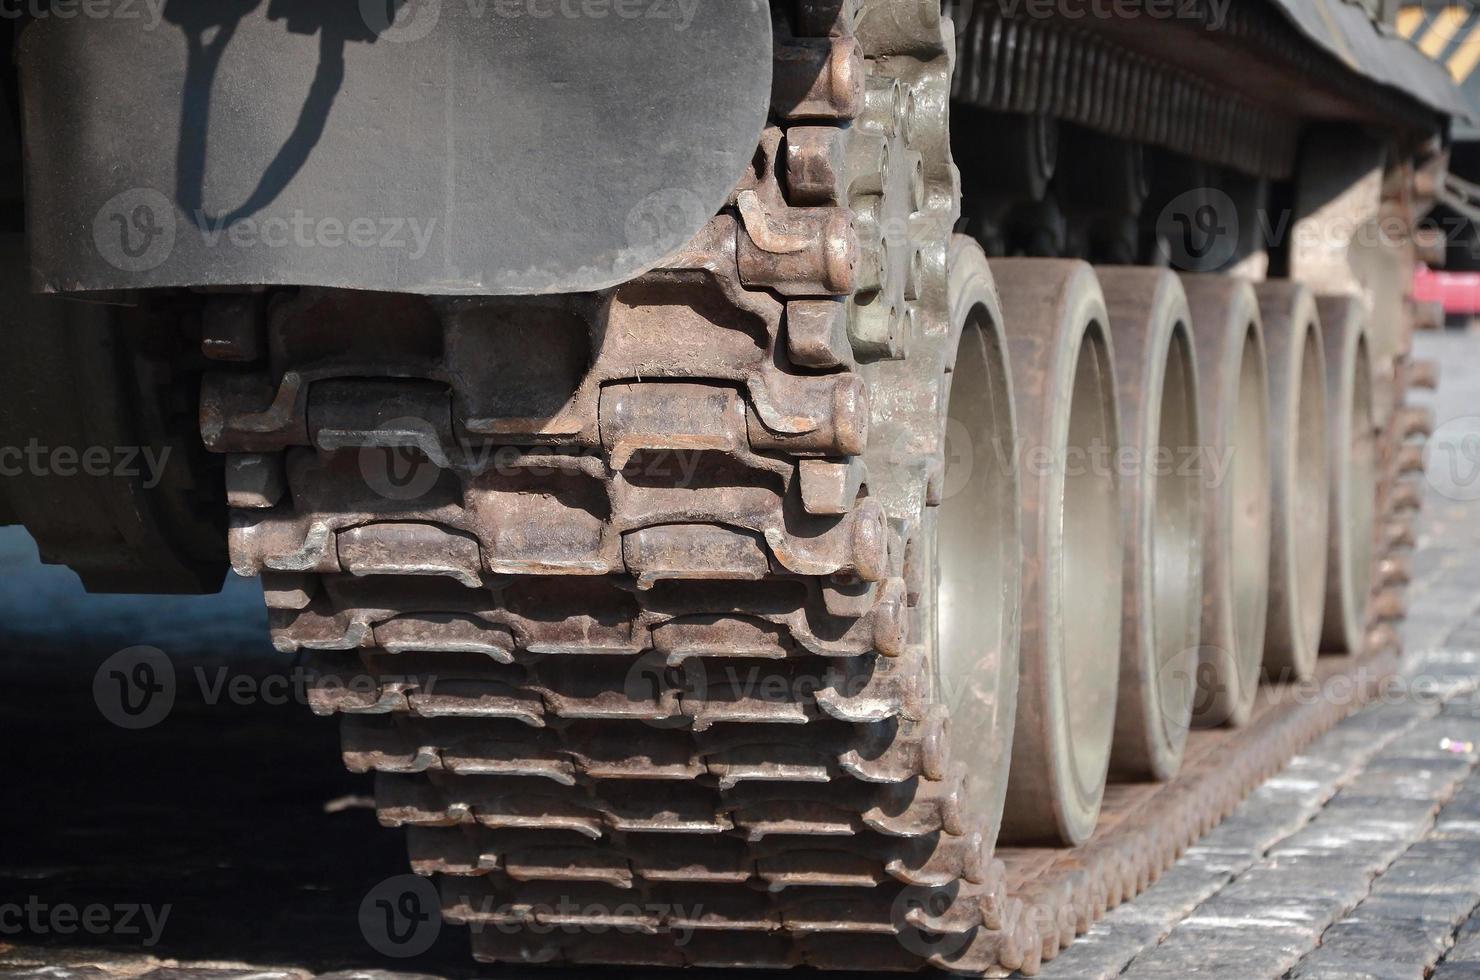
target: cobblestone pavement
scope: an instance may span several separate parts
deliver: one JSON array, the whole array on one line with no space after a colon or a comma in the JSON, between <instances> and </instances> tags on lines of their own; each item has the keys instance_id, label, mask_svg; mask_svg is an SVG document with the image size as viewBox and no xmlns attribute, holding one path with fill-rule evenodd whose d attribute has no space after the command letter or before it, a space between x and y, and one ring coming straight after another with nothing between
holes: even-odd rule
<instances>
[{"instance_id":1,"label":"cobblestone pavement","mask_svg":"<svg viewBox=\"0 0 1480 980\"><path fill-rule=\"evenodd\" d=\"M1480 980L1480 777L1473 776L1480 758L1480 502L1454 498L1480 494L1480 461L1461 437L1480 433L1480 337L1457 334L1419 336L1415 356L1436 359L1444 372L1439 391L1430 399L1439 427L1429 466L1457 467L1429 483L1415 553L1403 679L1375 704L1350 716L1264 785L1135 902L1115 910L1039 975L1046 980L1211 978L1321 980Z\"/></svg>"},{"instance_id":2,"label":"cobblestone pavement","mask_svg":"<svg viewBox=\"0 0 1480 980\"><path fill-rule=\"evenodd\" d=\"M85 597L66 570L37 568L28 538L12 530L0 532L0 665L23 682L0 685L0 902L0 980L104 980L117 974L154 980L268 980L342 971L410 970L441 977L629 977L630 971L493 970L470 963L464 934L444 928L428 952L408 961L379 956L368 945L357 918L361 902L376 885L406 868L401 835L379 829L369 808L367 781L341 770L334 722L313 717L298 703L291 666L267 646L258 589L238 580L220 597L169 600ZM1480 502L1429 492L1418 536L1404 683L1318 740L1133 903L1117 909L1041 973L1044 978L1183 978L1327 980L1480 980L1480 691ZM174 709L159 725L125 732L101 717L92 691L93 674L110 654L140 643L167 649L177 664ZM1479 430L1480 336L1421 336L1417 354L1439 360L1447 374L1436 397L1436 454ZM1480 497L1480 461L1458 454L1439 463L1455 463ZM44 928L12 927L35 909ZM796 978L796 973L703 976ZM75 920L54 918L57 909L75 909ZM81 920L97 906L97 929Z\"/></svg>"}]
</instances>

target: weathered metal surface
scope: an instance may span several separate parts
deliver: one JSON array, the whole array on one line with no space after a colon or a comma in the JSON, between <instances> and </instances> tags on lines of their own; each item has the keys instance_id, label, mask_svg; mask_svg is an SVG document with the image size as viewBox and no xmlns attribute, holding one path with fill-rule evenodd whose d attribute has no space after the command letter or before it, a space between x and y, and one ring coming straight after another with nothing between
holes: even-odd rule
<instances>
[{"instance_id":1,"label":"weathered metal surface","mask_svg":"<svg viewBox=\"0 0 1480 980\"><path fill-rule=\"evenodd\" d=\"M1201 444L1198 371L1186 295L1176 275L1165 269L1101 267L1097 270L1104 292L1115 349L1123 445L1131 450L1129 467L1121 468L1125 596L1122 611L1121 665L1111 764L1112 779L1169 779L1178 771L1192 714L1203 604L1203 482L1211 477L1204 461L1189 462L1188 456Z\"/></svg>"},{"instance_id":2,"label":"weathered metal surface","mask_svg":"<svg viewBox=\"0 0 1480 980\"><path fill-rule=\"evenodd\" d=\"M1019 427L1022 434L1022 544L1025 567L1019 704L1003 832L1005 841L1082 843L1093 833L1108 773L1120 663L1123 554L1119 475L1105 460L1118 458L1121 442L1113 348L1104 298L1091 266L1076 260L1005 259L993 264L1001 284Z\"/></svg>"},{"instance_id":3,"label":"weathered metal surface","mask_svg":"<svg viewBox=\"0 0 1480 980\"><path fill-rule=\"evenodd\" d=\"M641 277L601 293L532 299L436 298L312 288L274 293L255 333L221 310L203 348L217 363L201 402L205 441L228 458L233 560L243 572L262 572L276 644L308 655L326 679L309 694L315 711L344 715L345 762L375 774L381 821L408 828L413 868L438 877L447 920L478 925L474 954L487 961L953 970L968 973L1033 971L1106 907L1134 894L1256 781L1341 710L1234 691L1253 720L1246 732L1194 733L1189 768L1172 785L1112 788L1107 818L1083 847L992 851L991 781L971 783L971 769L1001 750L978 715L944 710L953 678L934 649L930 515L952 492L942 420L956 328L947 281L947 233L958 214L946 129L950 34L927 3L799 1L777 41L772 126L761 133L753 170L680 253ZM1374 607L1368 643L1389 653L1402 604L1396 567ZM1411 539L1401 486L1389 480L1384 523L1394 548ZM1218 324L1240 345L1252 317L1211 285ZM1391 440L1422 437L1423 418L1395 412ZM1241 346L1208 375L1237 387ZM577 910L553 912L560 896L579 896ZM1033 376L1044 398L1066 394ZM1004 447L973 447L983 463ZM1322 665L1333 676L1356 659Z\"/></svg>"},{"instance_id":4,"label":"weathered metal surface","mask_svg":"<svg viewBox=\"0 0 1480 980\"><path fill-rule=\"evenodd\" d=\"M1466 114L1464 103L1439 70L1401 39L1386 37L1352 5L1321 0L1279 0L1279 4L1243 3L1223 7L1197 0L1166 15L1112 16L1086 2L1072 2L1049 13L997 4L957 3L962 19L954 96L967 104L1005 112L1045 114L1108 134L1259 176L1285 178L1296 172L1301 122L1312 119L1369 122L1396 133L1427 135L1442 131L1445 116ZM1305 33L1326 8L1342 8L1326 29Z\"/></svg>"},{"instance_id":5,"label":"weathered metal surface","mask_svg":"<svg viewBox=\"0 0 1480 980\"><path fill-rule=\"evenodd\" d=\"M38 288L57 291L110 290L168 286L294 284L438 294L529 294L606 289L646 271L677 251L716 212L749 163L767 113L772 74L770 8L766 0L704 0L584 8L566 4L323 4L308 0L228 4L169 3L155 25L142 16L43 17L27 25L20 38L32 266ZM788 82L806 74L814 52L830 52L826 37L788 48L802 57L783 61L776 95L802 118L829 119L837 91L800 94Z\"/></svg>"},{"instance_id":6,"label":"weathered metal surface","mask_svg":"<svg viewBox=\"0 0 1480 980\"><path fill-rule=\"evenodd\" d=\"M7 522L24 524L38 545L44 562L72 567L90 591L175 594L216 592L227 571L220 469L203 450L194 424L199 360L191 349L193 332L170 302L143 308L109 307L29 294L25 278L25 248L19 235L0 236L0 295L7 297L0 329L0 389L6 397L0 420L0 510Z\"/></svg>"},{"instance_id":7,"label":"weathered metal surface","mask_svg":"<svg viewBox=\"0 0 1480 980\"><path fill-rule=\"evenodd\" d=\"M1245 723L1254 704L1263 657L1268 605L1271 494L1268 377L1258 302L1251 284L1233 277L1207 274L1184 276L1197 349L1204 441L1213 458L1228 468L1218 479L1204 480L1204 600L1195 720L1201 726Z\"/></svg>"},{"instance_id":8,"label":"weathered metal surface","mask_svg":"<svg viewBox=\"0 0 1480 980\"><path fill-rule=\"evenodd\" d=\"M1348 651L1360 648L1366 629L1366 611L1373 574L1377 480L1377 439L1373 400L1374 379L1366 330L1366 313L1359 299L1343 296L1318 299L1326 355L1328 408L1331 439L1330 468L1332 472L1327 586L1320 647L1325 650ZM1422 468L1422 455L1415 460L1410 458L1394 461L1401 469Z\"/></svg>"},{"instance_id":9,"label":"weathered metal surface","mask_svg":"<svg viewBox=\"0 0 1480 980\"><path fill-rule=\"evenodd\" d=\"M500 925L477 933L474 955L487 960L680 964L801 963L842 968L1025 965L1040 943L1031 918L1006 898L990 854L1003 784L972 772L1000 743L1009 706L980 692L971 661L954 675L935 658L922 529L947 492L943 409L956 337L945 249L958 205L946 131L949 56L946 27L917 3L798 4L794 36L778 36L772 127L761 134L755 168L686 247L655 270L601 294L515 301L417 297L308 288L274 295L256 340L223 329L205 349L219 364L204 385L201 419L206 444L227 456L235 567L262 573L277 646L309 653L328 678L368 678L369 684L321 683L309 696L316 711L344 714L348 765L377 772L381 821L412 828L413 866L440 875L448 920ZM703 909L703 917L616 911L620 895L639 885L653 901ZM580 895L582 909L552 933L540 897L555 890ZM1002 644L1015 643L1010 595L1003 594ZM886 941L884 958L855 944L868 936ZM987 309L996 303L989 279L977 292ZM598 921L631 929L582 933ZM997 446L971 447L982 466ZM981 439L1011 442L1011 426Z\"/></svg>"},{"instance_id":10,"label":"weathered metal surface","mask_svg":"<svg viewBox=\"0 0 1480 980\"><path fill-rule=\"evenodd\" d=\"M1474 107L1467 102L1448 72L1407 41L1388 32L1361 5L1344 0L1271 0L1272 4L1306 36L1349 69L1382 86L1400 91L1445 115L1469 121L1474 114Z\"/></svg>"},{"instance_id":11,"label":"weathered metal surface","mask_svg":"<svg viewBox=\"0 0 1480 980\"><path fill-rule=\"evenodd\" d=\"M932 699L939 702L952 754L969 760L964 782L964 804L984 842L996 843L1002 824L1019 693L1022 597L1024 562L1020 536L1022 479L1018 469L986 454L1017 442L1018 432L1004 314L993 273L979 244L958 234L952 238L950 265L951 332L945 348L953 350L950 373L943 379L943 466L929 478L925 524L921 534L921 591L914 603L931 647Z\"/></svg>"},{"instance_id":12,"label":"weathered metal surface","mask_svg":"<svg viewBox=\"0 0 1480 980\"><path fill-rule=\"evenodd\" d=\"M1263 666L1270 675L1305 679L1312 672L1320 646L1328 569L1327 555L1332 477L1329 462L1330 426L1328 419L1324 342L1315 297L1303 284L1268 282L1256 286L1264 332L1270 390L1271 545L1269 579L1270 596Z\"/></svg>"},{"instance_id":13,"label":"weathered metal surface","mask_svg":"<svg viewBox=\"0 0 1480 980\"><path fill-rule=\"evenodd\" d=\"M1263 176L1286 176L1293 170L1298 139L1298 119L1282 110L1261 106L1234 89L1218 85L1171 65L1164 56L1131 49L1106 28L1107 18L1078 17L1073 20L1017 15L1000 4L974 4L959 34L960 59L952 96L966 104L997 111L1048 115L1129 141L1165 147L1201 160L1213 161Z\"/></svg>"}]
</instances>

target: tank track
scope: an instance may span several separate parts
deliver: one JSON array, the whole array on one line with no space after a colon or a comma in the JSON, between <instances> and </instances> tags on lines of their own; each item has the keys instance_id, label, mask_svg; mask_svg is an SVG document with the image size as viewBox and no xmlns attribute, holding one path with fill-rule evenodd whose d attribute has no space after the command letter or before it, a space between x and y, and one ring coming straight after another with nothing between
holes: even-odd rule
<instances>
[{"instance_id":1,"label":"tank track","mask_svg":"<svg viewBox=\"0 0 1480 980\"><path fill-rule=\"evenodd\" d=\"M206 377L201 421L207 447L227 455L233 567L263 577L275 645L308 654L319 674L314 710L344 715L344 754L351 769L375 772L379 819L407 829L414 868L441 876L445 917L474 926L475 955L489 961L981 969L1025 965L1040 943L1033 922L1005 897L1002 867L960 816L961 766L951 766L911 603L921 589L911 550L942 459L933 437L948 321L945 249L959 210L959 179L948 155L947 108L954 37L932 3L799 0L778 6L773 121L731 203L667 266L602 295L530 301L437 300L313 291L274 295L251 328L247 313L207 318L207 348L232 366ZM913 371L924 384L890 384Z\"/></svg>"},{"instance_id":2,"label":"tank track","mask_svg":"<svg viewBox=\"0 0 1480 980\"><path fill-rule=\"evenodd\" d=\"M947 118L955 40L935 1L778 0L774 108L751 173L689 248L662 268L600 295L516 300L442 299L315 290L206 299L203 346L219 366L203 383L201 422L206 447L225 455L234 569L263 579L275 646L315 667L314 711L342 716L344 757L351 770L375 774L379 820L406 829L413 870L438 877L447 921L471 926L475 957L488 962L566 963L1033 972L1108 907L1140 890L1300 742L1291 734L1198 800L1179 781L1161 789L1184 802L1155 827L1116 839L1132 821L1112 819L1085 849L993 852L962 816L962 767L953 761L925 650L917 529L940 493L939 380L946 368L948 236L959 215L959 178L950 159ZM1389 545L1404 547L1401 521L1388 526ZM1396 643L1379 620L1374 645Z\"/></svg>"}]
</instances>

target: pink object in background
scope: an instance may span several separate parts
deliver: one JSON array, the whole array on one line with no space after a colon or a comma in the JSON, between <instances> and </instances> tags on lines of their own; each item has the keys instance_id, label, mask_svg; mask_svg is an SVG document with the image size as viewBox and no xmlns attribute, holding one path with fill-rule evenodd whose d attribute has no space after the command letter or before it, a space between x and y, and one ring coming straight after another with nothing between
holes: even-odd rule
<instances>
[{"instance_id":1,"label":"pink object in background","mask_svg":"<svg viewBox=\"0 0 1480 980\"><path fill-rule=\"evenodd\" d=\"M1446 314L1471 315L1480 313L1480 272L1437 271L1420 264L1415 273L1412 292L1414 301L1420 303L1439 302Z\"/></svg>"}]
</instances>

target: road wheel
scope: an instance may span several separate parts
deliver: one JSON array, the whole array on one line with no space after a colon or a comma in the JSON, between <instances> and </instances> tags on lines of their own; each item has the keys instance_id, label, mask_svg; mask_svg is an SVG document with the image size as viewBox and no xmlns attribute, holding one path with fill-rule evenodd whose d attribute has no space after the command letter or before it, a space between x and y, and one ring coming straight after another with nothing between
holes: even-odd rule
<instances>
[{"instance_id":1,"label":"road wheel","mask_svg":"<svg viewBox=\"0 0 1480 980\"><path fill-rule=\"evenodd\" d=\"M966 807L988 847L995 841L1002 819L1018 693L1021 562L1017 471L1005 463L1015 441L1014 411L1002 326L1002 309L984 253L972 239L955 236L950 255L950 301L954 363L943 380L944 428L944 466L931 492L924 536L934 557L931 584L935 601L921 604L933 616L936 647L933 701L947 706L953 757L969 762L964 788Z\"/></svg>"},{"instance_id":2,"label":"road wheel","mask_svg":"<svg viewBox=\"0 0 1480 980\"><path fill-rule=\"evenodd\" d=\"M1009 259L992 264L1001 288L1022 453L1016 461L1021 470L1024 579L1020 693L1003 838L1016 843L1081 843L1093 833L1103 796L1114 726L1120 647L1122 545L1119 488L1113 465L1119 439L1113 352L1103 294L1091 266L1075 260Z\"/></svg>"},{"instance_id":3,"label":"road wheel","mask_svg":"<svg viewBox=\"0 0 1480 980\"><path fill-rule=\"evenodd\" d=\"M1112 763L1112 776L1126 780L1169 780L1179 768L1191 716L1202 605L1201 493L1198 475L1189 458L1200 446L1197 371L1186 296L1176 276L1165 269L1099 268L1098 273L1106 298L1115 349L1122 438L1130 468L1117 467L1125 486L1123 494L1125 600L1123 614L1121 666Z\"/></svg>"},{"instance_id":4,"label":"road wheel","mask_svg":"<svg viewBox=\"0 0 1480 980\"><path fill-rule=\"evenodd\" d=\"M1272 529L1269 608L1264 664L1266 673L1273 678L1306 680L1313 674L1318 654L1326 591L1330 481L1328 454L1326 368L1320 324L1315 298L1306 287L1290 282L1267 282L1257 287L1269 366L1271 421Z\"/></svg>"},{"instance_id":5,"label":"road wheel","mask_svg":"<svg viewBox=\"0 0 1480 980\"><path fill-rule=\"evenodd\" d=\"M1205 514L1202 641L1193 722L1202 727L1245 724L1251 715L1263 658L1269 585L1271 482L1270 477L1268 379L1261 322L1256 294L1247 282L1222 276L1189 275L1182 279L1189 300L1197 355L1204 448L1203 487Z\"/></svg>"},{"instance_id":6,"label":"road wheel","mask_svg":"<svg viewBox=\"0 0 1480 980\"><path fill-rule=\"evenodd\" d=\"M1331 484L1328 571L1321 650L1360 653L1365 641L1366 609L1371 589L1377 469L1372 370L1362 303L1353 297L1336 296L1318 299L1325 348Z\"/></svg>"}]
</instances>

